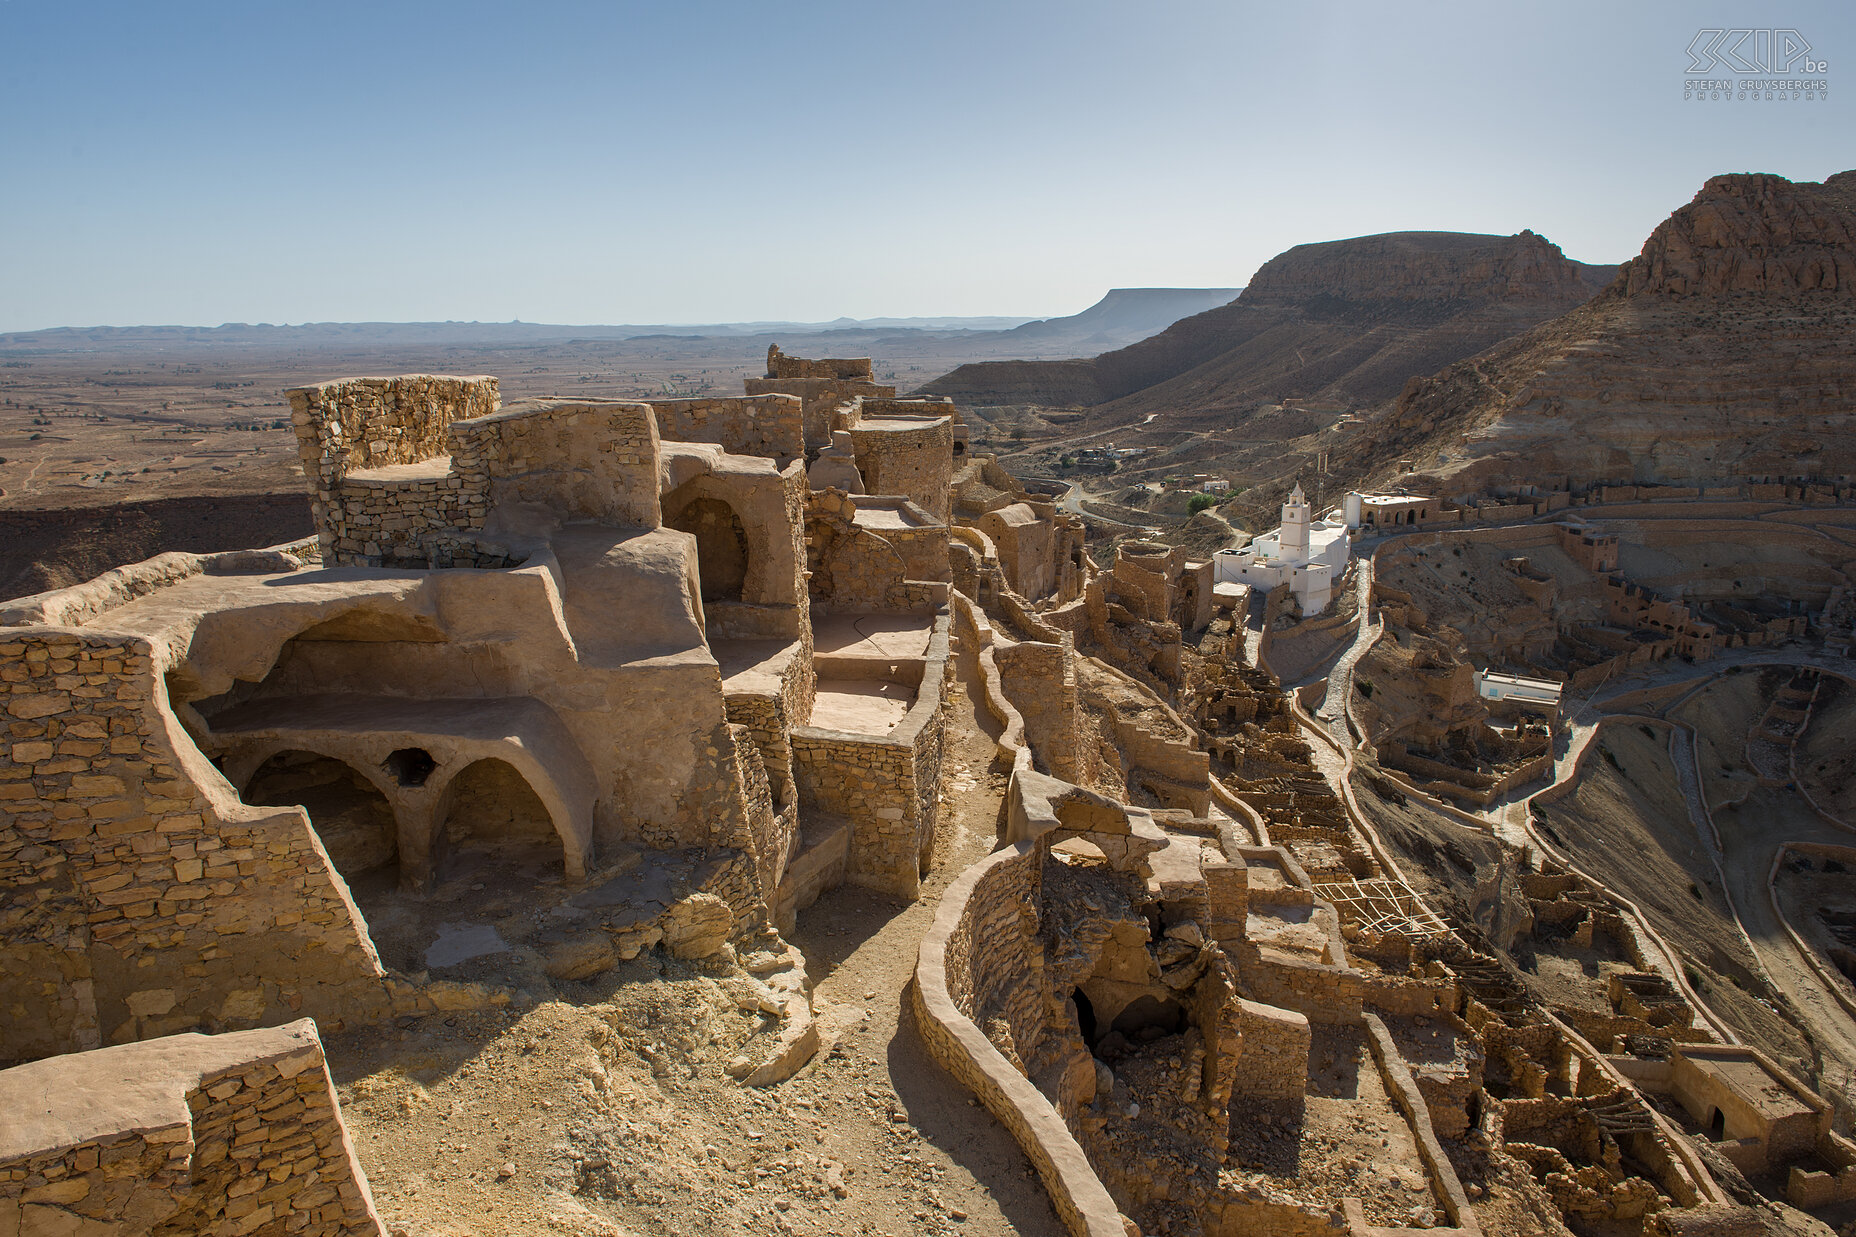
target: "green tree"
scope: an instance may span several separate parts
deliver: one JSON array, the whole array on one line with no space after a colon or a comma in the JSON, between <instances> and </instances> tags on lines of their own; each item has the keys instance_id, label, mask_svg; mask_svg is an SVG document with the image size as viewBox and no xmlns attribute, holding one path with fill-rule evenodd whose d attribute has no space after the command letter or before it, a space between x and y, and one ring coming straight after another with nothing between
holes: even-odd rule
<instances>
[{"instance_id":1,"label":"green tree","mask_svg":"<svg viewBox=\"0 0 1856 1237\"><path fill-rule=\"evenodd\" d=\"M1196 514L1215 506L1217 502L1215 496L1209 493L1201 493L1195 495L1189 500L1188 507L1189 514Z\"/></svg>"}]
</instances>

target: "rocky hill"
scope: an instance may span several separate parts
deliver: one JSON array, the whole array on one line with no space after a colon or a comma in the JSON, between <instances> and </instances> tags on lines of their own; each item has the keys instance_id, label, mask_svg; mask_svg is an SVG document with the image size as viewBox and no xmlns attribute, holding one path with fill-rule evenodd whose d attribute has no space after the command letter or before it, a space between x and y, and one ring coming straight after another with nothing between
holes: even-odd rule
<instances>
[{"instance_id":1,"label":"rocky hill","mask_svg":"<svg viewBox=\"0 0 1856 1237\"><path fill-rule=\"evenodd\" d=\"M1848 343L1856 334L1856 170L1817 184L1762 174L1718 176L1653 232L1641 251L1600 295L1574 311L1409 384L1392 407L1336 463L1363 478L1385 480L1404 461L1454 494L1493 483L1628 480L1691 483L1759 476L1835 476L1856 473L1856 362Z\"/></svg>"},{"instance_id":2,"label":"rocky hill","mask_svg":"<svg viewBox=\"0 0 1856 1237\"><path fill-rule=\"evenodd\" d=\"M1153 411L1213 415L1222 420L1257 403L1293 397L1329 399L1355 406L1390 400L1412 374L1430 372L1580 304L1602 286L1613 270L1572 262L1544 238L1526 231L1511 237L1450 233L1398 233L1298 246L1266 262L1236 301L1184 319L1142 342L1086 360L982 362L963 366L922 388L972 404L1026 404L1096 408L1091 420L1109 424Z\"/></svg>"}]
</instances>

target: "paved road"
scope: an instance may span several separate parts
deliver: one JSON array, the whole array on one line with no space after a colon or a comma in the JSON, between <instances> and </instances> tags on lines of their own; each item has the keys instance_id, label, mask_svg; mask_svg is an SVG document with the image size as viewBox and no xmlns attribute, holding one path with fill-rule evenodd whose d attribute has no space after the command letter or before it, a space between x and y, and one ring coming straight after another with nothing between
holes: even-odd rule
<instances>
[{"instance_id":1,"label":"paved road","mask_svg":"<svg viewBox=\"0 0 1856 1237\"><path fill-rule=\"evenodd\" d=\"M1347 705L1352 693L1354 668L1383 632L1383 619L1373 615L1371 603L1375 567L1373 557L1367 556L1357 559L1355 582L1358 622L1354 641L1340 656L1328 673L1326 694L1315 716L1344 747L1351 747L1354 742L1347 716Z\"/></svg>"}]
</instances>

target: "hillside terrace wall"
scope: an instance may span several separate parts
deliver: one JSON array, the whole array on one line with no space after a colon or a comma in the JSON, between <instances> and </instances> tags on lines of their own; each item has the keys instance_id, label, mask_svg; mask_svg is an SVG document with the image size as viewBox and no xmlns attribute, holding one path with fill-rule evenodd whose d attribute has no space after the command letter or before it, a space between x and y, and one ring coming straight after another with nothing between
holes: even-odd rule
<instances>
[{"instance_id":1,"label":"hillside terrace wall","mask_svg":"<svg viewBox=\"0 0 1856 1237\"><path fill-rule=\"evenodd\" d=\"M802 804L849 818L852 830L846 873L847 881L912 899L918 892L938 819L940 771L944 752L946 681L953 668L949 653L949 615L944 607L937 617L924 660L918 695L903 720L885 735L858 734L809 726L795 727L791 733L794 774Z\"/></svg>"},{"instance_id":2,"label":"hillside terrace wall","mask_svg":"<svg viewBox=\"0 0 1856 1237\"><path fill-rule=\"evenodd\" d=\"M744 397L650 400L662 440L719 444L729 453L769 457L782 469L805 454L803 400L794 394L768 394Z\"/></svg>"},{"instance_id":3,"label":"hillside terrace wall","mask_svg":"<svg viewBox=\"0 0 1856 1237\"><path fill-rule=\"evenodd\" d=\"M180 1232L210 1237L384 1237L363 1172L354 1156L312 1021L304 1019L286 1026L212 1037L187 1034L48 1060L0 1072L0 1219L0 1232L28 1237Z\"/></svg>"},{"instance_id":4,"label":"hillside terrace wall","mask_svg":"<svg viewBox=\"0 0 1856 1237\"><path fill-rule=\"evenodd\" d=\"M338 1020L358 997L379 1000L382 969L351 898L300 808L253 808L242 804L165 709L165 691L150 645L139 638L25 627L0 629L0 712L6 727L0 758L0 882L10 895L0 913L0 1060L18 1061L192 1029L248 1026L299 1010Z\"/></svg>"}]
</instances>

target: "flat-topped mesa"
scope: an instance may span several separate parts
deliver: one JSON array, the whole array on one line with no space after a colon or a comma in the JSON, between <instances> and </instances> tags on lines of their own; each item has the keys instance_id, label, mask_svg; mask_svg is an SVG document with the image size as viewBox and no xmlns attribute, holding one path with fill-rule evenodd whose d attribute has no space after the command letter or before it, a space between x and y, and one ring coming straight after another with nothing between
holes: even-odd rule
<instances>
[{"instance_id":1,"label":"flat-topped mesa","mask_svg":"<svg viewBox=\"0 0 1856 1237\"><path fill-rule=\"evenodd\" d=\"M1394 233L1295 246L1263 264L1237 301L1245 307L1307 303L1320 296L1346 301L1530 301L1563 302L1568 309L1592 294L1593 286L1586 265L1567 259L1558 246L1529 229L1512 236L1432 232Z\"/></svg>"},{"instance_id":2,"label":"flat-topped mesa","mask_svg":"<svg viewBox=\"0 0 1856 1237\"><path fill-rule=\"evenodd\" d=\"M1749 292L1786 296L1817 292L1856 300L1856 171L1845 171L1819 183L1791 181L1772 174L1736 174L1712 177L1689 203L1656 228L1637 257L1621 267L1617 281L1604 294L1609 298L1659 294L1681 297L1712 296Z\"/></svg>"},{"instance_id":3,"label":"flat-topped mesa","mask_svg":"<svg viewBox=\"0 0 1856 1237\"><path fill-rule=\"evenodd\" d=\"M1433 492L1455 494L1551 479L1552 487L1579 489L1624 478L1680 486L1720 487L1809 478L1835 482L1856 472L1856 442L1849 415L1855 391L1847 344L1856 321L1856 171L1845 171L1817 184L1757 173L1714 177L1656 228L1603 294L1570 312L1406 385L1396 404L1333 455L1338 470L1376 482L1393 480L1399 460L1425 461Z\"/></svg>"}]
</instances>

